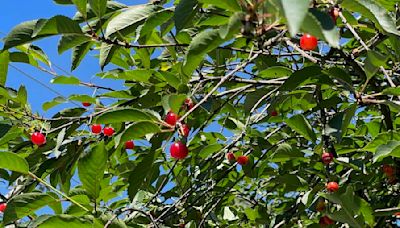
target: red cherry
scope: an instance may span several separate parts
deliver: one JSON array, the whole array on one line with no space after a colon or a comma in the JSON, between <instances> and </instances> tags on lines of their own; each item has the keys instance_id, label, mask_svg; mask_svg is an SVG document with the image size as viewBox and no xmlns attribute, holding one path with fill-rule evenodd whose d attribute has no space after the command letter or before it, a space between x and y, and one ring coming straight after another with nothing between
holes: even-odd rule
<instances>
[{"instance_id":1,"label":"red cherry","mask_svg":"<svg viewBox=\"0 0 400 228\"><path fill-rule=\"evenodd\" d=\"M42 133L38 132L34 132L31 136L31 142L36 145L40 146L46 143L46 138Z\"/></svg>"},{"instance_id":2,"label":"red cherry","mask_svg":"<svg viewBox=\"0 0 400 228\"><path fill-rule=\"evenodd\" d=\"M188 155L188 149L186 145L179 141L178 142L174 142L170 147L170 151L171 157L175 158L176 159L183 159L187 157Z\"/></svg>"},{"instance_id":3,"label":"red cherry","mask_svg":"<svg viewBox=\"0 0 400 228\"><path fill-rule=\"evenodd\" d=\"M112 136L114 133L115 132L113 128L111 127L105 127L103 130L104 135L108 136Z\"/></svg>"},{"instance_id":4,"label":"red cherry","mask_svg":"<svg viewBox=\"0 0 400 228\"><path fill-rule=\"evenodd\" d=\"M229 151L226 155L226 158L230 161L235 161L236 159L234 153L230 152Z\"/></svg>"},{"instance_id":5,"label":"red cherry","mask_svg":"<svg viewBox=\"0 0 400 228\"><path fill-rule=\"evenodd\" d=\"M82 102L82 104L84 107L88 107L91 106L91 103L87 102Z\"/></svg>"},{"instance_id":6,"label":"red cherry","mask_svg":"<svg viewBox=\"0 0 400 228\"><path fill-rule=\"evenodd\" d=\"M339 186L337 182L329 182L328 184L327 182L326 189L330 192L335 192L339 190Z\"/></svg>"},{"instance_id":7,"label":"red cherry","mask_svg":"<svg viewBox=\"0 0 400 228\"><path fill-rule=\"evenodd\" d=\"M126 142L125 143L125 149L128 149L126 150L130 149L134 149L134 142L132 141L128 141Z\"/></svg>"},{"instance_id":8,"label":"red cherry","mask_svg":"<svg viewBox=\"0 0 400 228\"><path fill-rule=\"evenodd\" d=\"M177 121L178 121L179 117L178 115L171 111L169 111L166 116L165 118L165 122L169 124L170 125L175 126Z\"/></svg>"},{"instance_id":9,"label":"red cherry","mask_svg":"<svg viewBox=\"0 0 400 228\"><path fill-rule=\"evenodd\" d=\"M331 17L334 23L336 24L337 19L339 16L339 10L336 8L331 8L329 12L329 14Z\"/></svg>"},{"instance_id":10,"label":"red cherry","mask_svg":"<svg viewBox=\"0 0 400 228\"><path fill-rule=\"evenodd\" d=\"M330 164L333 160L333 154L329 152L324 152L321 157L322 158L322 162L327 165L328 164Z\"/></svg>"},{"instance_id":11,"label":"red cherry","mask_svg":"<svg viewBox=\"0 0 400 228\"><path fill-rule=\"evenodd\" d=\"M383 171L386 175L390 177L394 175L395 171L394 167L390 165L386 164L385 163L382 167Z\"/></svg>"},{"instance_id":12,"label":"red cherry","mask_svg":"<svg viewBox=\"0 0 400 228\"><path fill-rule=\"evenodd\" d=\"M300 45L301 49L306 50L306 51L313 50L317 47L318 43L318 42L317 38L309 34L304 34L300 39Z\"/></svg>"},{"instance_id":13,"label":"red cherry","mask_svg":"<svg viewBox=\"0 0 400 228\"><path fill-rule=\"evenodd\" d=\"M242 166L247 164L249 160L248 156L244 155L242 155L237 158L237 163L241 165L242 165Z\"/></svg>"},{"instance_id":14,"label":"red cherry","mask_svg":"<svg viewBox=\"0 0 400 228\"><path fill-rule=\"evenodd\" d=\"M97 124L93 124L91 127L91 129L92 133L97 134L101 133L102 127L101 125Z\"/></svg>"},{"instance_id":15,"label":"red cherry","mask_svg":"<svg viewBox=\"0 0 400 228\"><path fill-rule=\"evenodd\" d=\"M316 206L316 210L320 212L325 210L325 208L326 206L324 201L322 200L318 201L318 202Z\"/></svg>"},{"instance_id":16,"label":"red cherry","mask_svg":"<svg viewBox=\"0 0 400 228\"><path fill-rule=\"evenodd\" d=\"M0 206L0 212L4 212L6 210L7 204L8 203L1 203Z\"/></svg>"},{"instance_id":17,"label":"red cherry","mask_svg":"<svg viewBox=\"0 0 400 228\"><path fill-rule=\"evenodd\" d=\"M271 111L271 116L275 117L276 115L277 117L278 113L276 110L272 110L274 111Z\"/></svg>"},{"instance_id":18,"label":"red cherry","mask_svg":"<svg viewBox=\"0 0 400 228\"><path fill-rule=\"evenodd\" d=\"M320 218L319 224L324 227L330 225L334 224L334 221L327 216L324 216Z\"/></svg>"},{"instance_id":19,"label":"red cherry","mask_svg":"<svg viewBox=\"0 0 400 228\"><path fill-rule=\"evenodd\" d=\"M388 182L389 184L393 185L397 183L397 178L394 176L390 176Z\"/></svg>"},{"instance_id":20,"label":"red cherry","mask_svg":"<svg viewBox=\"0 0 400 228\"><path fill-rule=\"evenodd\" d=\"M184 137L188 137L190 130L189 126L186 124L182 124L181 129L182 132L181 132Z\"/></svg>"},{"instance_id":21,"label":"red cherry","mask_svg":"<svg viewBox=\"0 0 400 228\"><path fill-rule=\"evenodd\" d=\"M191 110L194 106L194 104L191 98L186 98L184 102L185 106L186 106L187 110Z\"/></svg>"}]
</instances>

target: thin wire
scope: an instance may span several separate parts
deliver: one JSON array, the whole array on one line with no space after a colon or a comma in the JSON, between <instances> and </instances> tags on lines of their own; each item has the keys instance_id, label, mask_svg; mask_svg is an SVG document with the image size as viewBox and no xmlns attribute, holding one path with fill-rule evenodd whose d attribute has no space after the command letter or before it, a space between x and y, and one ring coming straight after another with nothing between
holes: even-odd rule
<instances>
[{"instance_id":1,"label":"thin wire","mask_svg":"<svg viewBox=\"0 0 400 228\"><path fill-rule=\"evenodd\" d=\"M75 105L79 107L81 107L80 104L79 104L75 102L70 100L62 94L48 86L44 83L36 79L36 78L29 74L17 67L11 64L8 65L11 67L22 74L23 75L29 78L42 86L50 91L63 98L69 102L74 104ZM1 31L0 30L0 34L4 35L8 35L7 34ZM57 66L56 67L65 72L64 70Z\"/></svg>"},{"instance_id":2,"label":"thin wire","mask_svg":"<svg viewBox=\"0 0 400 228\"><path fill-rule=\"evenodd\" d=\"M23 75L29 78L42 86L55 94L76 105L76 106L80 107L81 105L75 102L70 100L65 96L54 89L50 87L44 83L19 68L11 64L8 65Z\"/></svg>"}]
</instances>

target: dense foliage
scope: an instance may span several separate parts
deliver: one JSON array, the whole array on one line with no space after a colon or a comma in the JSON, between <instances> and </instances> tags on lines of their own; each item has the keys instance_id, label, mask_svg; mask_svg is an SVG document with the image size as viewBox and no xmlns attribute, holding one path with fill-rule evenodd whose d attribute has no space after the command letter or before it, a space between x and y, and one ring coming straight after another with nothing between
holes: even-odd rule
<instances>
[{"instance_id":1,"label":"dense foliage","mask_svg":"<svg viewBox=\"0 0 400 228\"><path fill-rule=\"evenodd\" d=\"M0 126L0 176L10 187L9 193L2 196L3 225L22 227L316 227L322 225L360 227L385 227L396 222L396 213L400 211L400 130L400 86L400 9L397 0L154 0L148 4L128 6L115 1L99 0L53 0L62 7L76 7L77 13L72 19L61 15L18 24L3 39L4 46L0 54L0 106L2 119ZM94 95L76 94L69 97L57 97L43 103L44 111L66 102L71 106L50 118L33 113L27 103L27 93L23 85L19 89L5 87L8 65L16 62L29 64L53 76L52 83L91 87L95 90ZM71 75L67 76L51 68L51 61L34 41L59 35L58 52L72 51ZM85 82L72 74L83 58L99 58L99 79L123 81L123 86L113 88Z\"/></svg>"}]
</instances>

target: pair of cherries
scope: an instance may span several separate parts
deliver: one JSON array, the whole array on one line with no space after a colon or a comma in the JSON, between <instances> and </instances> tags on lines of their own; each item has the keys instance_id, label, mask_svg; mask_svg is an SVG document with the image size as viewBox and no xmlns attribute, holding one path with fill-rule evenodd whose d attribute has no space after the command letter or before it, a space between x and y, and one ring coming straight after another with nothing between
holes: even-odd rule
<instances>
[{"instance_id":1,"label":"pair of cherries","mask_svg":"<svg viewBox=\"0 0 400 228\"><path fill-rule=\"evenodd\" d=\"M229 152L226 155L226 157L228 160L232 162L235 161L239 164L243 166L243 165L247 165L249 161L249 157L245 155L241 155L236 158L234 154L235 153Z\"/></svg>"},{"instance_id":2,"label":"pair of cherries","mask_svg":"<svg viewBox=\"0 0 400 228\"><path fill-rule=\"evenodd\" d=\"M103 130L103 134L110 137L111 136L115 133L115 132L114 128L110 127L106 127L103 129L102 130L102 126L99 124L93 124L91 127L91 129L92 133L97 134L101 133L102 131Z\"/></svg>"}]
</instances>

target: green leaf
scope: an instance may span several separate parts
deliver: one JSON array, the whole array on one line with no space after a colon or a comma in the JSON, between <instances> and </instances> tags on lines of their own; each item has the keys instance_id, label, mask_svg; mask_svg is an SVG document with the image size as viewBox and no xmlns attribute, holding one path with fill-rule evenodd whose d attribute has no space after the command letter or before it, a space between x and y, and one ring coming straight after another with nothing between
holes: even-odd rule
<instances>
[{"instance_id":1,"label":"green leaf","mask_svg":"<svg viewBox=\"0 0 400 228\"><path fill-rule=\"evenodd\" d=\"M164 110L168 112L168 111L172 110L174 113L178 113L184 102L184 101L187 97L186 95L180 94L173 94L171 95L163 96L162 99L162 103Z\"/></svg>"},{"instance_id":2,"label":"green leaf","mask_svg":"<svg viewBox=\"0 0 400 228\"><path fill-rule=\"evenodd\" d=\"M205 158L212 154L221 150L222 149L222 145L217 143L218 144L213 144L207 145L203 148L201 150L199 153L199 155L203 158Z\"/></svg>"},{"instance_id":3,"label":"green leaf","mask_svg":"<svg viewBox=\"0 0 400 228\"><path fill-rule=\"evenodd\" d=\"M220 45L224 43L225 40L220 37L219 30L212 29L210 30L206 30L201 32L193 38L192 42L190 43L189 48L183 66L183 72L187 75L191 75L192 73L199 65L203 60L205 55L216 48Z\"/></svg>"},{"instance_id":4,"label":"green leaf","mask_svg":"<svg viewBox=\"0 0 400 228\"><path fill-rule=\"evenodd\" d=\"M180 79L176 74L175 74L168 72L160 72L161 75L164 79L170 85L176 89L179 89L179 87L182 83L181 77Z\"/></svg>"},{"instance_id":5,"label":"green leaf","mask_svg":"<svg viewBox=\"0 0 400 228\"><path fill-rule=\"evenodd\" d=\"M325 132L326 134L336 138L336 140L340 142L341 140L342 132L342 128L344 113L342 112L337 112L328 122L326 126L325 125L326 132Z\"/></svg>"},{"instance_id":6,"label":"green leaf","mask_svg":"<svg viewBox=\"0 0 400 228\"><path fill-rule=\"evenodd\" d=\"M4 42L4 49L8 49L16 46L31 42L41 38L54 35L65 34L78 34L83 35L82 31L78 23L65 16L58 15L53 17L49 19L43 19L24 22L14 27L10 33L5 37Z\"/></svg>"},{"instance_id":7,"label":"green leaf","mask_svg":"<svg viewBox=\"0 0 400 228\"><path fill-rule=\"evenodd\" d=\"M400 87L390 87L388 88L384 88L386 89L382 90L382 94L387 95L389 95L400 96Z\"/></svg>"},{"instance_id":8,"label":"green leaf","mask_svg":"<svg viewBox=\"0 0 400 228\"><path fill-rule=\"evenodd\" d=\"M231 16L227 25L221 27L219 32L222 39L230 39L234 37L234 35L240 32L240 29L242 25L242 21L244 17L244 14L240 12L236 12L238 13L235 13Z\"/></svg>"},{"instance_id":9,"label":"green leaf","mask_svg":"<svg viewBox=\"0 0 400 228\"><path fill-rule=\"evenodd\" d=\"M40 61L47 65L47 66L51 67L51 63L48 57L41 48L31 44L24 44L26 45L22 45L15 48L28 54L30 58L34 58L35 60Z\"/></svg>"},{"instance_id":10,"label":"green leaf","mask_svg":"<svg viewBox=\"0 0 400 228\"><path fill-rule=\"evenodd\" d=\"M180 0L179 4L176 6L173 18L174 20L177 33L184 28L190 22L192 18L195 14L194 8L195 8L197 4L197 0Z\"/></svg>"},{"instance_id":11,"label":"green leaf","mask_svg":"<svg viewBox=\"0 0 400 228\"><path fill-rule=\"evenodd\" d=\"M145 4L143 5L138 5L130 7L115 17L111 19L107 26L105 34L107 38L116 36L120 35L121 36L125 36L135 32L137 27L145 22L146 19L151 15L156 12L159 8L158 6L151 4Z\"/></svg>"},{"instance_id":12,"label":"green leaf","mask_svg":"<svg viewBox=\"0 0 400 228\"><path fill-rule=\"evenodd\" d=\"M332 47L339 48L339 38L340 38L338 30L333 22L332 18L327 14L319 11L315 9L310 9L305 18L301 27L303 31L313 35L321 39L323 39Z\"/></svg>"},{"instance_id":13,"label":"green leaf","mask_svg":"<svg viewBox=\"0 0 400 228\"><path fill-rule=\"evenodd\" d=\"M173 10L169 8L167 8L158 11L148 17L143 25L143 26L140 27L140 37L143 37L148 35L152 33L156 27L170 20L173 16Z\"/></svg>"},{"instance_id":14,"label":"green leaf","mask_svg":"<svg viewBox=\"0 0 400 228\"><path fill-rule=\"evenodd\" d=\"M266 94L270 92L267 90L255 90L254 92L248 93L245 99L244 105L244 109L246 113L250 113L251 110L257 102L259 102L262 97L266 95ZM266 102L262 102L258 105L261 106Z\"/></svg>"},{"instance_id":15,"label":"green leaf","mask_svg":"<svg viewBox=\"0 0 400 228\"><path fill-rule=\"evenodd\" d=\"M12 127L11 125L7 124L0 124L0 138L4 136L9 132Z\"/></svg>"},{"instance_id":16,"label":"green leaf","mask_svg":"<svg viewBox=\"0 0 400 228\"><path fill-rule=\"evenodd\" d=\"M7 51L0 52L0 85L4 86L6 82L7 79L9 60L10 55L8 51L6 50Z\"/></svg>"},{"instance_id":17,"label":"green leaf","mask_svg":"<svg viewBox=\"0 0 400 228\"><path fill-rule=\"evenodd\" d=\"M58 76L54 78L51 81L51 83L56 84L66 84L75 85L79 85L80 81L79 79L73 76Z\"/></svg>"},{"instance_id":18,"label":"green leaf","mask_svg":"<svg viewBox=\"0 0 400 228\"><path fill-rule=\"evenodd\" d=\"M4 215L3 221L6 225L12 222L25 217L26 216L31 215L37 210L46 206L50 205L54 205L60 204L60 200L54 198L48 194L42 193L24 193L11 198L7 205L7 209L5 210Z\"/></svg>"},{"instance_id":19,"label":"green leaf","mask_svg":"<svg viewBox=\"0 0 400 228\"><path fill-rule=\"evenodd\" d=\"M292 91L299 86L303 85L311 79L324 75L321 72L321 68L317 66L309 66L311 67L306 67L300 70L296 71L284 82L280 88L281 91Z\"/></svg>"},{"instance_id":20,"label":"green leaf","mask_svg":"<svg viewBox=\"0 0 400 228\"><path fill-rule=\"evenodd\" d=\"M302 114L298 114L293 116L289 119L286 120L287 125L295 131L305 137L305 138L314 142L316 141L316 137L315 133L312 129L311 125L310 124L307 120Z\"/></svg>"},{"instance_id":21,"label":"green leaf","mask_svg":"<svg viewBox=\"0 0 400 228\"><path fill-rule=\"evenodd\" d=\"M58 44L58 53L61 54L70 49L76 47L85 43L91 40L91 38L87 36L82 35L78 35L72 34L74 35L63 35L60 40Z\"/></svg>"},{"instance_id":22,"label":"green leaf","mask_svg":"<svg viewBox=\"0 0 400 228\"><path fill-rule=\"evenodd\" d=\"M88 95L71 95L69 98L69 100L77 101L79 102L83 102L96 103L96 99Z\"/></svg>"},{"instance_id":23,"label":"green leaf","mask_svg":"<svg viewBox=\"0 0 400 228\"><path fill-rule=\"evenodd\" d=\"M359 199L361 200L360 211L364 218L366 223L372 227L373 227L374 223L375 223L375 219L372 208L368 202L363 199Z\"/></svg>"},{"instance_id":24,"label":"green leaf","mask_svg":"<svg viewBox=\"0 0 400 228\"><path fill-rule=\"evenodd\" d=\"M155 158L156 150L152 148L147 154L144 155L144 156L138 164L130 174L129 177L128 184L129 182L128 191L129 199L133 200L135 196L138 191L142 186L144 183L145 178L147 177L153 165Z\"/></svg>"},{"instance_id":25,"label":"green leaf","mask_svg":"<svg viewBox=\"0 0 400 228\"><path fill-rule=\"evenodd\" d=\"M107 0L89 0L89 4L94 13L100 18L105 14L107 7ZM76 0L78 1L80 0Z\"/></svg>"},{"instance_id":26,"label":"green leaf","mask_svg":"<svg viewBox=\"0 0 400 228\"><path fill-rule=\"evenodd\" d=\"M274 153L271 157L270 161L273 162L282 162L291 161L294 159L304 159L304 153L303 153L298 149L293 147L289 144L285 143L283 143L279 145Z\"/></svg>"},{"instance_id":27,"label":"green leaf","mask_svg":"<svg viewBox=\"0 0 400 228\"><path fill-rule=\"evenodd\" d=\"M78 11L82 14L83 18L86 18L87 16L87 6L88 0L71 0L72 2L76 7Z\"/></svg>"},{"instance_id":28,"label":"green leaf","mask_svg":"<svg viewBox=\"0 0 400 228\"><path fill-rule=\"evenodd\" d=\"M119 47L116 45L104 43L102 43L100 48L100 52L99 63L102 70L103 70L106 65L111 61L113 56L115 52Z\"/></svg>"},{"instance_id":29,"label":"green leaf","mask_svg":"<svg viewBox=\"0 0 400 228\"><path fill-rule=\"evenodd\" d=\"M285 67L281 66L273 66L259 72L258 75L259 76L263 78L269 79L270 78L277 78L290 76L293 72L290 68Z\"/></svg>"},{"instance_id":30,"label":"green leaf","mask_svg":"<svg viewBox=\"0 0 400 228\"><path fill-rule=\"evenodd\" d=\"M32 34L32 37L41 37L54 35L69 34L74 34L83 35L83 33L78 23L75 21L67 17L61 15L57 15L49 19L41 19L38 21Z\"/></svg>"},{"instance_id":31,"label":"green leaf","mask_svg":"<svg viewBox=\"0 0 400 228\"><path fill-rule=\"evenodd\" d=\"M134 70L114 71L107 72L96 75L102 78L106 78L124 80L138 82L149 82L149 79L156 74L157 74L157 71L153 70L140 69L136 69Z\"/></svg>"},{"instance_id":32,"label":"green leaf","mask_svg":"<svg viewBox=\"0 0 400 228\"><path fill-rule=\"evenodd\" d=\"M141 139L148 134L152 134L160 132L160 130L159 126L151 122L139 122L131 125L122 133L120 141L125 142L134 139Z\"/></svg>"},{"instance_id":33,"label":"green leaf","mask_svg":"<svg viewBox=\"0 0 400 228\"><path fill-rule=\"evenodd\" d=\"M21 136L23 133L22 129L14 126L10 129L3 135L1 135L0 141L0 145L3 145L10 142L14 139ZM6 128L7 127L2 127L2 129ZM12 167L14 167L13 165Z\"/></svg>"},{"instance_id":34,"label":"green leaf","mask_svg":"<svg viewBox=\"0 0 400 228\"><path fill-rule=\"evenodd\" d=\"M150 113L143 110L131 108L125 108L127 109L114 110L103 113L97 117L98 118L94 121L97 123L108 124L112 123L133 122L139 122L143 121L158 122L158 118L153 115Z\"/></svg>"},{"instance_id":35,"label":"green leaf","mask_svg":"<svg viewBox=\"0 0 400 228\"><path fill-rule=\"evenodd\" d=\"M331 213L328 214L329 217L335 221L342 223L347 224L351 227L359 228L364 227L363 224L359 223L358 220L359 219L355 219L347 214L345 210L341 210L339 211L335 211Z\"/></svg>"},{"instance_id":36,"label":"green leaf","mask_svg":"<svg viewBox=\"0 0 400 228\"><path fill-rule=\"evenodd\" d=\"M107 152L105 149L104 141L102 141L97 143L97 144L92 150L79 160L78 167L78 174L81 181L84 189L86 189L88 193L93 199L97 199L99 195L100 191L100 184L103 179L105 169L108 157Z\"/></svg>"},{"instance_id":37,"label":"green leaf","mask_svg":"<svg viewBox=\"0 0 400 228\"><path fill-rule=\"evenodd\" d=\"M57 227L79 228L94 228L94 227L92 223L89 219L82 217L78 217L70 215L63 214L61 215L57 215L53 216L47 215L43 215L34 220L30 225L30 227L52 228Z\"/></svg>"},{"instance_id":38,"label":"green leaf","mask_svg":"<svg viewBox=\"0 0 400 228\"><path fill-rule=\"evenodd\" d=\"M389 141L387 144L379 145L377 148L373 158L373 162L375 162L379 161L385 157L389 156L400 157L400 141Z\"/></svg>"},{"instance_id":39,"label":"green leaf","mask_svg":"<svg viewBox=\"0 0 400 228\"><path fill-rule=\"evenodd\" d=\"M64 97L58 96L53 99L53 100L46 102L42 105L43 110L46 111L55 106L59 104L61 104L67 102L67 101Z\"/></svg>"},{"instance_id":40,"label":"green leaf","mask_svg":"<svg viewBox=\"0 0 400 228\"><path fill-rule=\"evenodd\" d=\"M327 199L332 202L340 205L341 207L340 211L336 211L335 213L330 213L328 214L333 220L342 222L343 223L348 223L352 227L360 227L358 228L364 227L364 221L360 221L357 217L356 219L355 216L360 214L365 213L370 209L366 208L369 207L368 203L361 198L359 196L355 195L353 187L349 184L344 193L337 192L328 194L326 193L322 193L321 196ZM369 222L374 218L368 217Z\"/></svg>"},{"instance_id":41,"label":"green leaf","mask_svg":"<svg viewBox=\"0 0 400 228\"><path fill-rule=\"evenodd\" d=\"M228 10L234 12L240 11L242 10L237 0L221 0L217 1L213 0L199 0L199 2L205 4L209 4L225 10Z\"/></svg>"},{"instance_id":42,"label":"green leaf","mask_svg":"<svg viewBox=\"0 0 400 228\"><path fill-rule=\"evenodd\" d=\"M17 172L21 173L26 174L29 172L29 167L27 161L23 158L14 153L8 152L0 152L0 168L3 168L8 170Z\"/></svg>"},{"instance_id":43,"label":"green leaf","mask_svg":"<svg viewBox=\"0 0 400 228\"><path fill-rule=\"evenodd\" d=\"M39 20L33 20L31 21L24 22L14 27L11 31L4 39L4 45L3 49L6 50L16 46L31 42L35 40L41 38L39 37L32 38L32 35L38 21Z\"/></svg>"},{"instance_id":44,"label":"green leaf","mask_svg":"<svg viewBox=\"0 0 400 228\"><path fill-rule=\"evenodd\" d=\"M381 133L377 136L362 149L363 151L367 151L375 153L377 149L378 146L386 144L393 140L398 141L400 141L400 133L399 133L395 131L387 131L389 132L385 132Z\"/></svg>"},{"instance_id":45,"label":"green leaf","mask_svg":"<svg viewBox=\"0 0 400 228\"><path fill-rule=\"evenodd\" d=\"M396 23L391 17L386 9L377 4L375 0L344 0L341 4L345 9L361 13L362 16L367 18L371 20L379 30L394 34L399 36L400 32L396 28Z\"/></svg>"},{"instance_id":46,"label":"green leaf","mask_svg":"<svg viewBox=\"0 0 400 228\"><path fill-rule=\"evenodd\" d=\"M389 57L388 55L384 55L376 51L372 50L368 50L367 54L367 58L365 60L365 72L368 79L372 78L378 71L380 67L381 66L385 66L387 61Z\"/></svg>"},{"instance_id":47,"label":"green leaf","mask_svg":"<svg viewBox=\"0 0 400 228\"><path fill-rule=\"evenodd\" d=\"M377 3L379 3L379 5L383 6L388 10L393 10L395 5L396 5L397 2L398 4L398 0L376 0Z\"/></svg>"},{"instance_id":48,"label":"green leaf","mask_svg":"<svg viewBox=\"0 0 400 228\"><path fill-rule=\"evenodd\" d=\"M346 134L348 126L349 125L351 121L354 116L357 109L357 104L352 104L345 112L343 121L341 131L341 137L342 137Z\"/></svg>"},{"instance_id":49,"label":"green leaf","mask_svg":"<svg viewBox=\"0 0 400 228\"><path fill-rule=\"evenodd\" d=\"M30 55L23 52L12 52L9 54L9 58L10 62L17 62L26 63L36 67L38 67L38 62Z\"/></svg>"},{"instance_id":50,"label":"green leaf","mask_svg":"<svg viewBox=\"0 0 400 228\"><path fill-rule=\"evenodd\" d=\"M289 30L292 36L295 36L298 32L307 14L310 3L310 0L280 0L285 16L288 22L288 24Z\"/></svg>"},{"instance_id":51,"label":"green leaf","mask_svg":"<svg viewBox=\"0 0 400 228\"><path fill-rule=\"evenodd\" d=\"M73 48L72 51L72 60L71 71L72 71L78 67L85 56L90 49L93 44L94 46L94 42L87 42Z\"/></svg>"},{"instance_id":52,"label":"green leaf","mask_svg":"<svg viewBox=\"0 0 400 228\"><path fill-rule=\"evenodd\" d=\"M351 77L344 69L336 67L331 67L333 68L330 68L326 71L324 71L334 79L338 80L338 82L344 86L347 90L354 92L353 83L351 79Z\"/></svg>"},{"instance_id":53,"label":"green leaf","mask_svg":"<svg viewBox=\"0 0 400 228\"><path fill-rule=\"evenodd\" d=\"M21 85L18 90L17 95L17 99L24 107L27 103L27 97L28 97L26 89L24 85Z\"/></svg>"}]
</instances>

